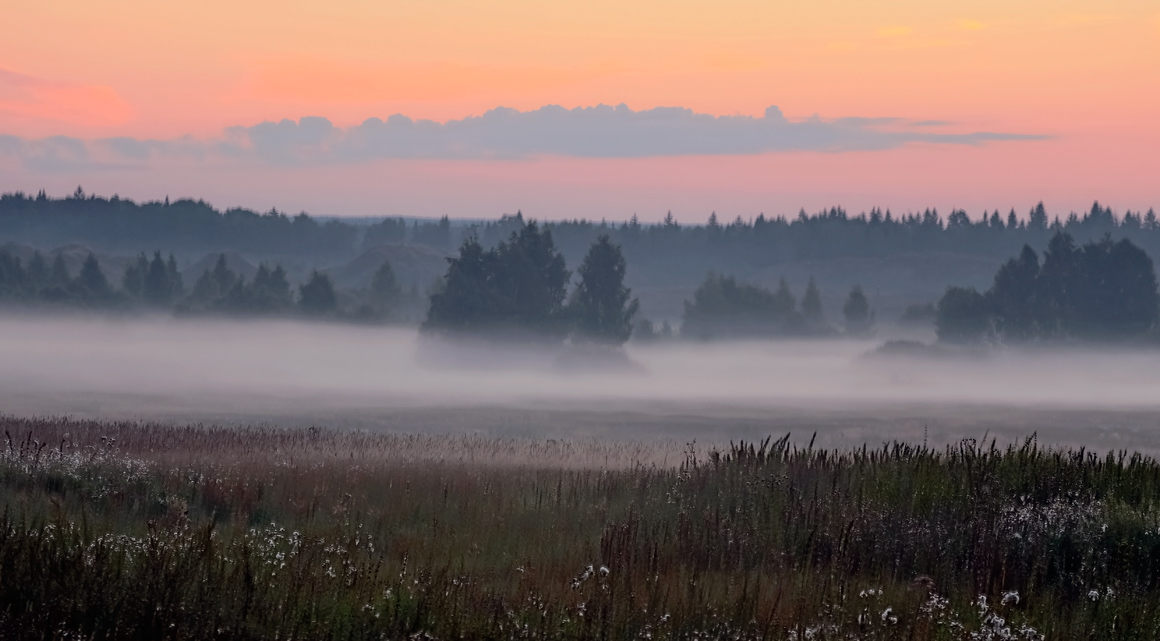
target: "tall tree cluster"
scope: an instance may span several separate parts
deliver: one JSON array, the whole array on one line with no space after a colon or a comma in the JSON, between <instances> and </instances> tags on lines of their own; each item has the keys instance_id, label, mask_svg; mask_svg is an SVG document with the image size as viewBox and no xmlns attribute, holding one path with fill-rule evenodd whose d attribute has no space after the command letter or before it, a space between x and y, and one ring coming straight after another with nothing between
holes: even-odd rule
<instances>
[{"instance_id":1,"label":"tall tree cluster","mask_svg":"<svg viewBox=\"0 0 1160 641\"><path fill-rule=\"evenodd\" d=\"M833 335L837 332L825 319L819 290L811 276L799 310L796 298L783 277L775 291L740 282L733 276L710 272L703 283L695 290L691 301L686 301L681 330L682 336L695 339L728 338L796 337ZM848 334L860 334L869 332L873 324L873 312L860 287L855 287L843 310Z\"/></svg>"},{"instance_id":2,"label":"tall tree cluster","mask_svg":"<svg viewBox=\"0 0 1160 641\"><path fill-rule=\"evenodd\" d=\"M99 307L113 305L118 299L109 284L95 256L90 253L85 259L77 276L73 278L62 254L57 254L51 265L39 251L34 252L26 266L17 255L0 248L0 300L28 303L43 302L76 304Z\"/></svg>"},{"instance_id":3,"label":"tall tree cluster","mask_svg":"<svg viewBox=\"0 0 1160 641\"><path fill-rule=\"evenodd\" d=\"M605 237L593 244L581 265L580 282L570 300L566 300L571 275L560 252L556 249L551 232L533 220L512 231L508 239L500 242L493 249L485 249L473 235L464 242L457 257L450 258L442 289L432 295L424 330L435 333L487 332L558 340L572 334L577 340L620 343L629 337L638 305L623 283L626 267L620 248Z\"/></svg>"},{"instance_id":4,"label":"tall tree cluster","mask_svg":"<svg viewBox=\"0 0 1160 641\"><path fill-rule=\"evenodd\" d=\"M1060 231L1052 237L1042 259L1028 246L1001 266L990 289L981 293L971 288L950 287L938 304L936 324L939 339L948 342L975 342L983 340L1010 342L1050 339L1112 340L1138 338L1155 329L1160 318L1160 296L1153 264L1148 254L1125 238L1115 242L1107 237L1078 246L1069 234Z\"/></svg>"},{"instance_id":5,"label":"tall tree cluster","mask_svg":"<svg viewBox=\"0 0 1160 641\"><path fill-rule=\"evenodd\" d=\"M280 264L271 268L265 263L260 264L251 282L247 283L244 278L229 267L224 254L220 254L213 267L204 271L195 284L192 292L184 304L188 311L207 311L236 314L272 314L290 312L296 303L285 271Z\"/></svg>"}]
</instances>

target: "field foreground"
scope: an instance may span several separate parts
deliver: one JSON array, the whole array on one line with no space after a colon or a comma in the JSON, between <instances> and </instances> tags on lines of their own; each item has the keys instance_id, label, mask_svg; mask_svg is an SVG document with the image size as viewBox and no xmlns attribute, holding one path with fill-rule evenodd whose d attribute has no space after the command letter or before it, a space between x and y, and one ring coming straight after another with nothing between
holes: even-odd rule
<instances>
[{"instance_id":1,"label":"field foreground","mask_svg":"<svg viewBox=\"0 0 1160 641\"><path fill-rule=\"evenodd\" d=\"M0 637L115 639L549 638L576 639L1154 639L1160 636L1160 463L1140 455L1039 448L1032 438L1019 448L967 441L939 450L902 443L845 451L795 447L786 439L706 451L661 444L361 433L0 418L5 437L0 460Z\"/></svg>"}]
</instances>

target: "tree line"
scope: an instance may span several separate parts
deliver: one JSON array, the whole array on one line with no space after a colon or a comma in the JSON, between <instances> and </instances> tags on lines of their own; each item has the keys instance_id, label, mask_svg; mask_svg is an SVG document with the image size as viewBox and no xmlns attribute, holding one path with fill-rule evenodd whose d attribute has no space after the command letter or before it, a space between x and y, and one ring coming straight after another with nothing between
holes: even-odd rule
<instances>
[{"instance_id":1,"label":"tree line","mask_svg":"<svg viewBox=\"0 0 1160 641\"><path fill-rule=\"evenodd\" d=\"M1000 257L1016 253L1022 245L1042 246L1055 232L1064 231L1081 243L1108 235L1129 240L1155 255L1160 249L1160 223L1154 210L1117 213L1097 202L1087 212L1051 215L1040 202L1020 216L1015 212L986 211L974 219L961 209L945 215L934 209L899 214L877 208L855 215L838 206L808 215L803 209L794 216L775 215L725 221L710 213L706 223L682 224L670 213L658 224L641 223L635 215L623 224L580 219L541 223L552 235L563 256L578 262L598 236L608 236L638 269L690 280L703 278L706 264L721 272L746 273L760 267L792 261L894 255L899 253L940 251ZM335 220L321 221L304 213L291 216L273 209L263 214L242 207L219 211L204 201L188 199L139 203L115 196L108 198L87 194L79 187L72 195L61 198L15 192L0 195L0 237L41 247L80 242L101 251L136 252L147 247L166 247L178 252L235 251L258 256L348 256L380 243L412 243L448 251L472 236L485 248L492 248L525 224L521 213L474 225L454 222L447 217L426 222L392 217L370 225Z\"/></svg>"},{"instance_id":2,"label":"tree line","mask_svg":"<svg viewBox=\"0 0 1160 641\"><path fill-rule=\"evenodd\" d=\"M1042 258L1027 244L1018 255L1004 263L995 275L992 286L983 293L972 288L950 287L937 305L936 329L939 340L954 343L1001 342L1020 342L1044 340L1116 340L1139 339L1156 332L1160 316L1160 299L1153 263L1147 253L1127 239L1114 241L1109 236L1078 245L1069 233L1059 231L1050 239Z\"/></svg>"},{"instance_id":3,"label":"tree line","mask_svg":"<svg viewBox=\"0 0 1160 641\"><path fill-rule=\"evenodd\" d=\"M26 264L9 250L0 249L0 301L30 304L42 304L123 310L137 308L170 310L180 314L268 315L297 315L367 321L390 320L393 310L408 297L398 284L390 263L385 261L375 273L368 290L349 294L339 293L329 275L315 270L298 288L292 287L282 266L261 263L250 281L229 267L224 254L219 255L213 267L204 271L191 288L187 288L173 255L164 258L159 250L150 257L142 252L124 269L119 288L110 283L94 254L89 253L76 277L71 274L62 253L57 255L50 265L38 250ZM344 306L343 296L353 299Z\"/></svg>"},{"instance_id":4,"label":"tree line","mask_svg":"<svg viewBox=\"0 0 1160 641\"><path fill-rule=\"evenodd\" d=\"M570 337L574 340L621 344L635 332L640 340L654 340L675 335L667 322L659 329L646 319L634 322L640 306L624 283L627 264L620 247L603 234L590 247L578 269L579 283L569 296L568 287L571 274L548 229L530 220L488 250L473 236L467 238L456 257L451 258L442 288L432 296L424 331L437 334L492 334L558 340ZM841 332L826 321L819 290L811 278L798 310L797 301L783 278L776 292L737 281L735 277L711 272L686 304L680 336L695 339L794 336L834 336ZM853 287L843 307L845 335L868 335L872 330L875 316L861 287Z\"/></svg>"},{"instance_id":5,"label":"tree line","mask_svg":"<svg viewBox=\"0 0 1160 641\"><path fill-rule=\"evenodd\" d=\"M681 336L700 339L721 338L823 337L839 335L864 336L873 332L874 312L860 286L855 286L848 295L842 310L844 321L841 330L827 321L817 285L810 279L800 305L783 277L776 291L740 282L733 276L711 272L693 294L693 300L685 302ZM647 337L651 328L643 328Z\"/></svg>"}]
</instances>

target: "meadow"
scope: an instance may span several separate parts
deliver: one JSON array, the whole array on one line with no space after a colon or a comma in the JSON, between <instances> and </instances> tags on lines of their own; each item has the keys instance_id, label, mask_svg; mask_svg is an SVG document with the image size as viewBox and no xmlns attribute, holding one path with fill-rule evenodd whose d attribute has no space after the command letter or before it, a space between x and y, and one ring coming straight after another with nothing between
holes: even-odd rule
<instances>
[{"instance_id":1,"label":"meadow","mask_svg":"<svg viewBox=\"0 0 1160 641\"><path fill-rule=\"evenodd\" d=\"M840 451L792 445L788 438L714 449L658 443L546 440L101 422L6 417L0 469L0 638L171 639L541 638L546 639L1155 639L1160 632L1160 464L1146 456L1040 448L1032 438L1019 447L968 441L938 449L900 443Z\"/></svg>"}]
</instances>

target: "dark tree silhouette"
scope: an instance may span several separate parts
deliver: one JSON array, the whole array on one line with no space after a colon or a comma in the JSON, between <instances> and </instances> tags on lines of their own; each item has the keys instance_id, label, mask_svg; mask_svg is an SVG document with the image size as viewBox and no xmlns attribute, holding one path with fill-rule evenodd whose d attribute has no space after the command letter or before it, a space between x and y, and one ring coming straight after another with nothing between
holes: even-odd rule
<instances>
[{"instance_id":1,"label":"dark tree silhouette","mask_svg":"<svg viewBox=\"0 0 1160 641\"><path fill-rule=\"evenodd\" d=\"M511 233L509 239L498 244L494 249L485 251L474 237L469 237L461 248L459 257L450 259L443 290L432 296L424 328L430 331L470 331L489 330L538 335L542 337L562 338L568 329L564 317L564 302L569 275L562 255L556 249L550 233L533 220Z\"/></svg>"},{"instance_id":2,"label":"dark tree silhouette","mask_svg":"<svg viewBox=\"0 0 1160 641\"><path fill-rule=\"evenodd\" d=\"M91 252L84 261L76 282L84 298L92 300L99 300L108 298L111 293L109 284L95 256Z\"/></svg>"},{"instance_id":3,"label":"dark tree silhouette","mask_svg":"<svg viewBox=\"0 0 1160 641\"><path fill-rule=\"evenodd\" d=\"M601 235L591 247L578 270L580 280L569 308L575 321L575 330L578 337L592 341L621 344L628 339L633 329L633 320L639 308L639 302L631 297L631 290L624 285L626 262L619 246L612 243L607 235Z\"/></svg>"},{"instance_id":4,"label":"dark tree silhouette","mask_svg":"<svg viewBox=\"0 0 1160 641\"><path fill-rule=\"evenodd\" d=\"M27 276L26 283L33 294L49 284L50 276L50 269L43 255L38 251L34 251L26 270Z\"/></svg>"},{"instance_id":5,"label":"dark tree silhouette","mask_svg":"<svg viewBox=\"0 0 1160 641\"><path fill-rule=\"evenodd\" d=\"M338 305L337 296L329 276L314 270L307 281L299 287L299 304L304 313L314 316L321 316L336 313Z\"/></svg>"},{"instance_id":6,"label":"dark tree silhouette","mask_svg":"<svg viewBox=\"0 0 1160 641\"><path fill-rule=\"evenodd\" d=\"M681 332L683 336L702 339L718 337L748 337L771 336L782 330L787 317L786 300L763 288L738 282L733 276L725 276L710 272L699 288L694 292L692 301L686 301Z\"/></svg>"},{"instance_id":7,"label":"dark tree silhouette","mask_svg":"<svg viewBox=\"0 0 1160 641\"><path fill-rule=\"evenodd\" d=\"M177 271L175 259L171 254L168 263L162 259L161 254L158 250L147 266L142 283L141 296L145 302L158 306L168 306L181 295L182 287L180 275Z\"/></svg>"},{"instance_id":8,"label":"dark tree silhouette","mask_svg":"<svg viewBox=\"0 0 1160 641\"><path fill-rule=\"evenodd\" d=\"M52 265L49 277L49 285L54 287L65 288L68 286L71 280L71 275L64 259L63 255L58 253Z\"/></svg>"},{"instance_id":9,"label":"dark tree silhouette","mask_svg":"<svg viewBox=\"0 0 1160 641\"><path fill-rule=\"evenodd\" d=\"M427 330L474 331L486 329L493 323L495 302L493 298L494 277L496 256L494 251L485 251L476 238L472 236L465 240L457 257L448 259L448 270L441 284L431 295L427 319L422 327Z\"/></svg>"},{"instance_id":10,"label":"dark tree silhouette","mask_svg":"<svg viewBox=\"0 0 1160 641\"><path fill-rule=\"evenodd\" d=\"M940 341L951 343L971 343L981 341L990 331L990 310L985 296L973 288L950 287L938 303L935 323L937 336Z\"/></svg>"},{"instance_id":11,"label":"dark tree silhouette","mask_svg":"<svg viewBox=\"0 0 1160 641\"><path fill-rule=\"evenodd\" d=\"M1113 241L1108 237L1077 247L1069 234L1058 231L1050 241L1041 267L1033 250L1025 246L1019 257L1010 260L1001 267L990 290L982 296L973 290L950 288L939 303L938 330L940 341L963 342L990 337L1000 341L1023 341L1037 339L1077 338L1089 340L1126 339L1137 338L1154 329L1160 316L1160 294L1152 261L1146 253L1127 240Z\"/></svg>"},{"instance_id":12,"label":"dark tree silhouette","mask_svg":"<svg viewBox=\"0 0 1160 641\"><path fill-rule=\"evenodd\" d=\"M1003 335L1018 340L1029 339L1038 333L1039 302L1037 292L1037 281L1040 270L1038 256L1029 246L1025 245L1020 255L1003 264L996 275L991 289L988 294L990 311L997 316L996 330Z\"/></svg>"},{"instance_id":13,"label":"dark tree silhouette","mask_svg":"<svg viewBox=\"0 0 1160 641\"><path fill-rule=\"evenodd\" d=\"M860 285L855 285L847 298L843 308L846 332L851 335L866 335L872 330L874 322L874 313L870 306L869 302Z\"/></svg>"},{"instance_id":14,"label":"dark tree silhouette","mask_svg":"<svg viewBox=\"0 0 1160 641\"><path fill-rule=\"evenodd\" d=\"M817 325L824 322L824 314L819 291L812 276L811 276L808 282L807 288L802 299L802 315L807 323L813 325Z\"/></svg>"},{"instance_id":15,"label":"dark tree silhouette","mask_svg":"<svg viewBox=\"0 0 1160 641\"><path fill-rule=\"evenodd\" d=\"M372 302L380 306L388 306L396 303L402 294L402 290L398 283L393 269L389 261L384 261L377 271L373 274L368 294Z\"/></svg>"}]
</instances>

